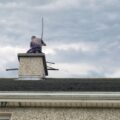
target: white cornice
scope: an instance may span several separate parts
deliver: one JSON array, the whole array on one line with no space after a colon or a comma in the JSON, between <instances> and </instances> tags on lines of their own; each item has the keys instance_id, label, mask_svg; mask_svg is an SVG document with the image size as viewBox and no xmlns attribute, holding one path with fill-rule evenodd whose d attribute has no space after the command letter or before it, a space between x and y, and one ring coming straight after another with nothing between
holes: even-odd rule
<instances>
[{"instance_id":1,"label":"white cornice","mask_svg":"<svg viewBox=\"0 0 120 120\"><path fill-rule=\"evenodd\" d=\"M0 101L1 107L36 107L42 107L40 106L49 107L120 107L120 92L0 92Z\"/></svg>"}]
</instances>

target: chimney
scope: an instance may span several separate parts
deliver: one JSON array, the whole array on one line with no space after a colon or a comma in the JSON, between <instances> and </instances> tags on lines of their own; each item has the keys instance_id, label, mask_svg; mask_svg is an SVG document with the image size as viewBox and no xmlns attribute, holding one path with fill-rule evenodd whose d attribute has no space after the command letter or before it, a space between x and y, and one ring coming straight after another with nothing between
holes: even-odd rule
<instances>
[{"instance_id":1,"label":"chimney","mask_svg":"<svg viewBox=\"0 0 120 120\"><path fill-rule=\"evenodd\" d=\"M46 62L45 54L41 53L26 53L28 54L24 53L20 53L18 54L19 66L19 76L18 80L43 80L45 77L46 75L47 77L48 73Z\"/></svg>"}]
</instances>

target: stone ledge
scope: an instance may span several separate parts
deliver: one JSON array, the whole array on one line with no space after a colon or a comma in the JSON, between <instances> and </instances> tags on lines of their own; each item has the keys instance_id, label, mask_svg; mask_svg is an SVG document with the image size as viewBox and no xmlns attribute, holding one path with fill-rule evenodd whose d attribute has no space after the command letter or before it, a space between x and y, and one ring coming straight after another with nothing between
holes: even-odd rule
<instances>
[{"instance_id":1,"label":"stone ledge","mask_svg":"<svg viewBox=\"0 0 120 120\"><path fill-rule=\"evenodd\" d=\"M86 93L78 93L74 92L68 93L70 92L64 93L49 93L51 92L45 93L47 92L39 93L34 93L36 92L30 93L13 93L7 92L5 93L0 93L0 103L1 107L4 107L3 104L4 102L5 107L18 107L22 106L23 107L77 107L75 108L79 107L92 108L90 107L105 108L120 108L120 96L119 92L117 93L112 92L108 93L103 93L105 92L99 93L100 92L94 93L90 93L92 92Z\"/></svg>"},{"instance_id":2,"label":"stone ledge","mask_svg":"<svg viewBox=\"0 0 120 120\"><path fill-rule=\"evenodd\" d=\"M29 75L26 76L22 75L23 76L19 75L19 78L15 79L18 80L24 80L22 81L26 80L24 81L29 80L27 81L32 80L30 81L35 80L44 80L45 78L44 76L43 78L39 75L35 75L34 76L32 75L27 76Z\"/></svg>"},{"instance_id":3,"label":"stone ledge","mask_svg":"<svg viewBox=\"0 0 120 120\"><path fill-rule=\"evenodd\" d=\"M43 53L19 53L18 55L18 59L20 57L44 57L46 55Z\"/></svg>"}]
</instances>

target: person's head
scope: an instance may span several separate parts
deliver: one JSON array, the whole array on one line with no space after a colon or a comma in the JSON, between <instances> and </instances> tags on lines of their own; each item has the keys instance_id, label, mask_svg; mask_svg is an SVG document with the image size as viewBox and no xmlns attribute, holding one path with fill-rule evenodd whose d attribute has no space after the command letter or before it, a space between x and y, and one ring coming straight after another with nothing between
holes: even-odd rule
<instances>
[{"instance_id":1,"label":"person's head","mask_svg":"<svg viewBox=\"0 0 120 120\"><path fill-rule=\"evenodd\" d=\"M36 37L36 36L32 36L31 39L37 38Z\"/></svg>"}]
</instances>

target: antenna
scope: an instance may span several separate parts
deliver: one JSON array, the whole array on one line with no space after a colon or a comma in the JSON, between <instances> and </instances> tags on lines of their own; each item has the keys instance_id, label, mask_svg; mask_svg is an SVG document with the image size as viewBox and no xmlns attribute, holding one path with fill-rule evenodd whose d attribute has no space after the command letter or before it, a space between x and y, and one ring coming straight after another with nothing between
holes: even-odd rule
<instances>
[{"instance_id":1,"label":"antenna","mask_svg":"<svg viewBox=\"0 0 120 120\"><path fill-rule=\"evenodd\" d=\"M47 66L47 70L60 70L49 66Z\"/></svg>"},{"instance_id":2,"label":"antenna","mask_svg":"<svg viewBox=\"0 0 120 120\"><path fill-rule=\"evenodd\" d=\"M44 25L43 16L42 19L42 25L41 34L41 38L43 41L43 35L44 29Z\"/></svg>"},{"instance_id":3,"label":"antenna","mask_svg":"<svg viewBox=\"0 0 120 120\"><path fill-rule=\"evenodd\" d=\"M11 71L18 70L18 68L10 68L6 69L6 71Z\"/></svg>"},{"instance_id":4,"label":"antenna","mask_svg":"<svg viewBox=\"0 0 120 120\"><path fill-rule=\"evenodd\" d=\"M53 62L48 62L47 60L47 63L52 64L56 64Z\"/></svg>"}]
</instances>

